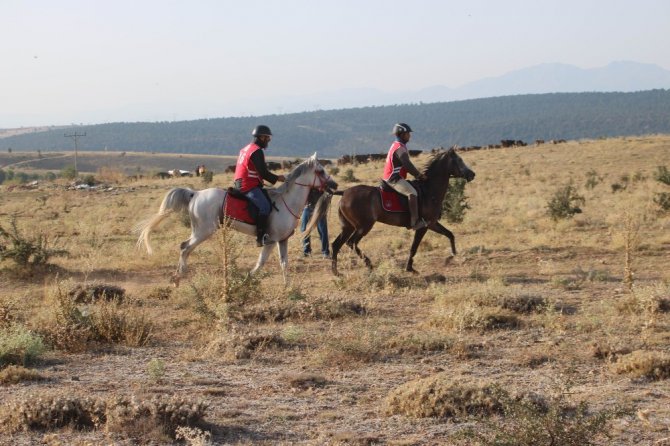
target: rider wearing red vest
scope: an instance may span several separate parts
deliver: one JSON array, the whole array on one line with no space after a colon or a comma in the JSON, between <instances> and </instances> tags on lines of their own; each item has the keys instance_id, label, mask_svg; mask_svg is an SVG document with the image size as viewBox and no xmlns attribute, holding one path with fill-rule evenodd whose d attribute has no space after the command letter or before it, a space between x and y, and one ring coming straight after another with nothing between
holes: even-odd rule
<instances>
[{"instance_id":1,"label":"rider wearing red vest","mask_svg":"<svg viewBox=\"0 0 670 446\"><path fill-rule=\"evenodd\" d=\"M425 227L426 223L419 215L417 192L413 186L406 180L408 172L420 180L426 180L426 175L418 171L409 158L409 154L406 144L410 139L412 130L409 125L402 123L396 123L393 128L393 133L396 137L396 139L390 148L386 158L383 175L385 182L396 191L408 197L408 202L410 213L410 228L416 230Z\"/></svg>"},{"instance_id":2,"label":"rider wearing red vest","mask_svg":"<svg viewBox=\"0 0 670 446\"><path fill-rule=\"evenodd\" d=\"M263 149L267 148L272 136L270 128L264 125L257 125L252 132L253 141L240 150L236 166L234 183L236 188L240 190L258 209L259 213L256 225L257 239L257 247L269 243L269 236L266 232L268 217L271 211L271 205L262 189L264 179L273 184L279 181L285 181L285 177L281 175L276 175L269 171L266 164Z\"/></svg>"}]
</instances>

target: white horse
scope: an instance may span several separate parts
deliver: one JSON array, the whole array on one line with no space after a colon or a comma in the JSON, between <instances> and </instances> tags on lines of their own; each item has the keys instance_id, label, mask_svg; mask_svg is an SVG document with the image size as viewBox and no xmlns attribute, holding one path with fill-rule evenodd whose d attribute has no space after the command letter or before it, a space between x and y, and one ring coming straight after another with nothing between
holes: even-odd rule
<instances>
[{"instance_id":1,"label":"white horse","mask_svg":"<svg viewBox=\"0 0 670 446\"><path fill-rule=\"evenodd\" d=\"M268 189L273 209L268 218L267 230L271 243L263 246L256 264L250 274L257 272L265 263L273 246L277 244L284 282L287 283L287 270L288 262L287 253L288 239L294 232L308 198L310 189L337 188L337 184L330 179L315 154L297 166L286 178L285 183L275 189ZM180 278L187 270L187 258L196 247L214 234L221 224L223 204L228 191L218 188L213 188L197 191L187 188L173 188L165 196L156 214L138 225L136 229L139 233L137 246L145 245L148 255L153 253L148 239L150 232L172 213L188 209L192 230L190 238L182 243L178 267L173 277L174 284L178 287ZM248 235L256 237L256 226L236 220L227 219L231 228ZM312 218L308 224L310 230L316 223L317 219Z\"/></svg>"}]
</instances>

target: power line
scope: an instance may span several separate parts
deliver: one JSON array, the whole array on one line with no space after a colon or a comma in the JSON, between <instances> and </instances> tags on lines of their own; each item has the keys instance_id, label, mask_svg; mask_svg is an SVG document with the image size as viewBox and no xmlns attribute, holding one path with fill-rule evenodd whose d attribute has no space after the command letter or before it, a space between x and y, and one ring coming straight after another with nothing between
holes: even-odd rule
<instances>
[{"instance_id":1,"label":"power line","mask_svg":"<svg viewBox=\"0 0 670 446\"><path fill-rule=\"evenodd\" d=\"M74 138L75 149L74 164L75 175L75 179L78 175L77 164L78 142L79 137L87 136L86 135L86 133L78 133L76 132L72 134L64 134L64 137Z\"/></svg>"}]
</instances>

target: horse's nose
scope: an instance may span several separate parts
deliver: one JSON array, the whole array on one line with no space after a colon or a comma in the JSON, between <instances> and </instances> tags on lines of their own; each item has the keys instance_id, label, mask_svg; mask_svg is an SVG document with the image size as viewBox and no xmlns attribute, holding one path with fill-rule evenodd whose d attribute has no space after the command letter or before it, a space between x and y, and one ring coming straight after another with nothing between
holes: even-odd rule
<instances>
[{"instance_id":1,"label":"horse's nose","mask_svg":"<svg viewBox=\"0 0 670 446\"><path fill-rule=\"evenodd\" d=\"M473 171L469 170L466 173L465 177L467 182L468 182L472 181L475 177L475 173Z\"/></svg>"}]
</instances>

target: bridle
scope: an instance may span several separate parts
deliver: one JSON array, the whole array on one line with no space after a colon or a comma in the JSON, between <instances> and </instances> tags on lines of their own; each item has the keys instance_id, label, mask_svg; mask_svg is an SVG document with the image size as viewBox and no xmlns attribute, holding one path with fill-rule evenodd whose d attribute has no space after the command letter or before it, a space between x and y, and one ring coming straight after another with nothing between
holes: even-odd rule
<instances>
[{"instance_id":1,"label":"bridle","mask_svg":"<svg viewBox=\"0 0 670 446\"><path fill-rule=\"evenodd\" d=\"M316 189L322 192L326 189L327 182L330 180L330 176L325 173L323 167L319 173L315 170L312 184L306 184L300 183L296 181L293 184L300 186L307 187L311 189ZM297 219L300 219L300 216L296 215L291 209L286 202L282 193L281 197L284 205L292 216ZM307 198L301 208L302 209L307 204L308 198ZM319 181L319 186L316 188L317 178Z\"/></svg>"}]
</instances>

